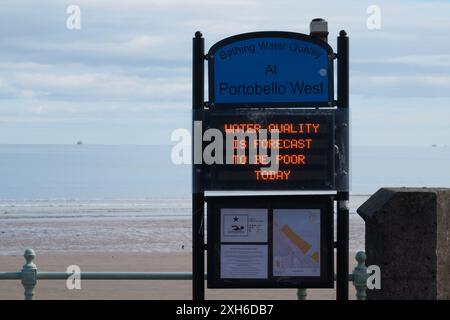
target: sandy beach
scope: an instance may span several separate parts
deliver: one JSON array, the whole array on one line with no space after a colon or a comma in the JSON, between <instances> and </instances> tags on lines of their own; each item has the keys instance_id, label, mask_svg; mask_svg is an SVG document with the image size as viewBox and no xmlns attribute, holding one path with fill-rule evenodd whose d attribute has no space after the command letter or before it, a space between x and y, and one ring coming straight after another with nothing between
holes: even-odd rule
<instances>
[{"instance_id":1,"label":"sandy beach","mask_svg":"<svg viewBox=\"0 0 450 320\"><path fill-rule=\"evenodd\" d=\"M139 272L191 272L191 221L189 217L189 200L165 200L160 201L132 202L76 201L44 202L40 201L24 202L3 202L0 218L0 272L19 272L24 262L23 253L26 248L33 248L37 255L35 261L40 271L65 272L69 265L79 265L82 272L92 271ZM191 299L191 281L174 281L82 280L81 290L67 290L65 280L40 280L35 291L35 299ZM296 289L215 289L206 291L206 299L296 299ZM350 216L350 251L354 252L364 248L364 225L362 219L354 213ZM1 280L0 285L0 299L23 299L23 287L18 280ZM312 289L307 292L310 299L335 299L335 291L331 289ZM356 263L353 252L350 256L350 269L354 268ZM354 299L354 289L350 284L350 297Z\"/></svg>"},{"instance_id":2,"label":"sandy beach","mask_svg":"<svg viewBox=\"0 0 450 320\"><path fill-rule=\"evenodd\" d=\"M86 280L81 282L81 290L67 290L65 280L42 280L37 283L35 294L35 299L152 299L191 299L191 281L152 281L104 280L100 281L94 280ZM179 252L177 253L91 253L81 254L38 254L35 261L40 271L65 271L68 266L74 264L79 265L82 271L143 271L147 272L166 271L191 271L191 256L189 252ZM296 289L206 289L206 299L274 299L287 300L296 299ZM2 280L0 284L0 299L23 299L23 287L18 280ZM2 271L10 271L15 272L19 271L24 262L23 256L0 256L0 264ZM308 299L335 299L335 291L331 289L308 289ZM351 253L350 268L355 267L354 253ZM349 283L350 291L350 298L354 299L354 290L353 285Z\"/></svg>"}]
</instances>

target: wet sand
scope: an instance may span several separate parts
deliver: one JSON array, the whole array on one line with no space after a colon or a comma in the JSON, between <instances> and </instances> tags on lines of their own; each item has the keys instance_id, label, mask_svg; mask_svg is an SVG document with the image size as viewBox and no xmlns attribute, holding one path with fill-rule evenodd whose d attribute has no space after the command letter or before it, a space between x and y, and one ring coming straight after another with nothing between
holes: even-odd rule
<instances>
[{"instance_id":1,"label":"wet sand","mask_svg":"<svg viewBox=\"0 0 450 320\"><path fill-rule=\"evenodd\" d=\"M54 255L63 254L87 254L100 252L108 255L116 252L141 253L159 253L182 252L180 247L184 246L185 250L190 250L192 230L191 220L187 218L169 219L163 219L151 217L130 217L123 214L114 214L108 217L96 218L90 216L71 218L64 215L54 214L53 219L40 217L12 218L0 217L0 272L4 267L1 263L2 256L21 254L27 248L33 248L39 255L44 254ZM364 222L357 214L350 214L350 251L364 250Z\"/></svg>"},{"instance_id":2,"label":"wet sand","mask_svg":"<svg viewBox=\"0 0 450 320\"><path fill-rule=\"evenodd\" d=\"M35 299L161 299L165 300L180 299L191 299L191 281L156 281L152 280L140 281L118 280L81 280L81 290L68 290L64 280L39 280L35 290ZM184 271L191 271L191 252L181 252L163 253L95 253L53 254L37 254L35 261L40 271L52 271L63 272L70 265L79 265L82 272L91 271L167 272ZM206 299L266 299L287 300L296 299L296 289L206 289ZM23 288L19 280L0 280L0 300L7 299L23 299ZM24 258L20 255L0 256L0 270L15 272L19 271L24 262ZM335 299L335 289L308 289L308 299ZM349 283L350 299L354 299L355 292L352 284ZM350 256L350 270L355 266L354 252Z\"/></svg>"}]
</instances>

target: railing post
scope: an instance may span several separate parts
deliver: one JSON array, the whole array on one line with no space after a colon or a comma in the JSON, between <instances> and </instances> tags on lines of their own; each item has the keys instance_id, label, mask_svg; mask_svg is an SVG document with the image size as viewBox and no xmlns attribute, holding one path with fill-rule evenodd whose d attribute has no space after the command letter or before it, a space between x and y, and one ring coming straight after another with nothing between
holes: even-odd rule
<instances>
[{"instance_id":1,"label":"railing post","mask_svg":"<svg viewBox=\"0 0 450 320\"><path fill-rule=\"evenodd\" d=\"M360 251L356 254L355 258L359 264L353 269L353 284L356 290L356 296L357 300L366 300L367 281L368 277L367 272L367 268L365 263L367 258L365 252Z\"/></svg>"},{"instance_id":2,"label":"railing post","mask_svg":"<svg viewBox=\"0 0 450 320\"><path fill-rule=\"evenodd\" d=\"M24 253L24 257L26 262L23 266L21 273L21 282L24 288L24 292L25 300L32 300L34 295L34 289L36 285L37 281L37 267L33 261L35 257L35 253L33 249L26 249Z\"/></svg>"},{"instance_id":3,"label":"railing post","mask_svg":"<svg viewBox=\"0 0 450 320\"><path fill-rule=\"evenodd\" d=\"M300 300L307 300L307 289L305 288L298 288L297 291L297 299Z\"/></svg>"}]
</instances>

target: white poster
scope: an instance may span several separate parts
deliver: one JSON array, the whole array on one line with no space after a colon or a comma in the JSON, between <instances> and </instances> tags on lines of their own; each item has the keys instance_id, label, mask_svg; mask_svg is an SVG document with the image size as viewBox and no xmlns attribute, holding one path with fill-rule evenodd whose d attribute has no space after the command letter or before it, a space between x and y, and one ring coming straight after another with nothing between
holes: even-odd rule
<instances>
[{"instance_id":1,"label":"white poster","mask_svg":"<svg viewBox=\"0 0 450 320\"><path fill-rule=\"evenodd\" d=\"M273 214L273 276L320 276L320 213L320 209L274 209Z\"/></svg>"},{"instance_id":2,"label":"white poster","mask_svg":"<svg viewBox=\"0 0 450 320\"><path fill-rule=\"evenodd\" d=\"M221 254L220 277L223 279L237 278L244 279L268 279L268 245L250 245L232 244L230 245L221 245Z\"/></svg>"},{"instance_id":3,"label":"white poster","mask_svg":"<svg viewBox=\"0 0 450 320\"><path fill-rule=\"evenodd\" d=\"M268 209L262 209L228 208L223 208L221 211L221 242L267 242L268 236Z\"/></svg>"}]
</instances>

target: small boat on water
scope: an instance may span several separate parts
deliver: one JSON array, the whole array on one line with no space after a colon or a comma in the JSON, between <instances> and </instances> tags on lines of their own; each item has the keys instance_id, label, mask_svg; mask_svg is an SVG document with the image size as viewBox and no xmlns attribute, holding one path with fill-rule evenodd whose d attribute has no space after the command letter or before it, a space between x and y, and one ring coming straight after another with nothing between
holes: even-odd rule
<instances>
[{"instance_id":1,"label":"small boat on water","mask_svg":"<svg viewBox=\"0 0 450 320\"><path fill-rule=\"evenodd\" d=\"M83 143L81 140L77 142L77 145L82 145Z\"/></svg>"}]
</instances>

